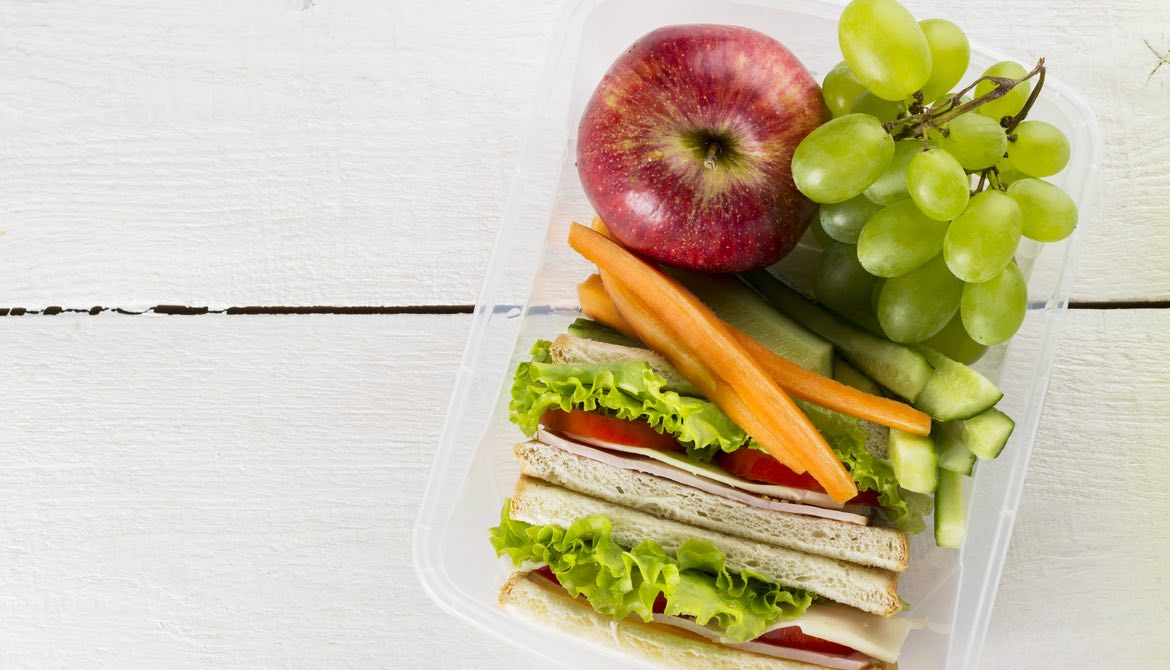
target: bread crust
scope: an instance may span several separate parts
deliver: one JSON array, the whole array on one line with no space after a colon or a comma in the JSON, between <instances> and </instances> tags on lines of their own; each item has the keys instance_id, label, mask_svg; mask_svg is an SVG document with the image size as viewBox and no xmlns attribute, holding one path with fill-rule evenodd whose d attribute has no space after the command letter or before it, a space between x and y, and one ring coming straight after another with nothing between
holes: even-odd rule
<instances>
[{"instance_id":1,"label":"bread crust","mask_svg":"<svg viewBox=\"0 0 1170 670\"><path fill-rule=\"evenodd\" d=\"M607 343L577 337L567 334L561 334L552 343L549 351L551 360L557 364L578 364L611 363L631 361L642 361L649 365L653 373L664 380L667 388L686 395L698 395L698 390L687 380L662 356L652 350Z\"/></svg>"}]
</instances>

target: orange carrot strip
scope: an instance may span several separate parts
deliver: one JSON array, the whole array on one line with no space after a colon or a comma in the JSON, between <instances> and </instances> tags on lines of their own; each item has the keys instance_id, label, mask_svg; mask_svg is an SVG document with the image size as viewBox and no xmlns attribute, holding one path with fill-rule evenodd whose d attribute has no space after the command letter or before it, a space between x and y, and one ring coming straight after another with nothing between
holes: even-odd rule
<instances>
[{"instance_id":1,"label":"orange carrot strip","mask_svg":"<svg viewBox=\"0 0 1170 670\"><path fill-rule=\"evenodd\" d=\"M901 402L867 393L802 367L765 347L745 333L728 325L734 337L789 394L810 402L861 419L920 436L928 436L931 431L931 416Z\"/></svg>"},{"instance_id":2,"label":"orange carrot strip","mask_svg":"<svg viewBox=\"0 0 1170 670\"><path fill-rule=\"evenodd\" d=\"M715 403L730 419L763 444L764 440L775 441L783 438L774 434L771 427L754 414L731 387L679 342L676 333L625 286L603 271L604 286L612 302L639 339L666 358L673 366L711 401ZM803 473L805 468L786 453L784 458L777 456L777 460L798 473Z\"/></svg>"},{"instance_id":3,"label":"orange carrot strip","mask_svg":"<svg viewBox=\"0 0 1170 670\"><path fill-rule=\"evenodd\" d=\"M842 413L916 435L927 436L931 429L931 419L928 415L902 402L866 393L797 365L762 345L742 331L724 322L731 335L752 355L780 386L783 390L793 396ZM578 292L582 308L592 318L630 337L633 331L610 300L598 275L593 275L579 286Z\"/></svg>"},{"instance_id":4,"label":"orange carrot strip","mask_svg":"<svg viewBox=\"0 0 1170 670\"><path fill-rule=\"evenodd\" d=\"M629 324L621 315L607 293L601 278L598 274L593 274L578 286L578 297L582 311L591 318L620 332L624 335L633 339L640 339Z\"/></svg>"},{"instance_id":5,"label":"orange carrot strip","mask_svg":"<svg viewBox=\"0 0 1170 670\"><path fill-rule=\"evenodd\" d=\"M755 360L731 335L715 315L693 295L680 285L605 236L575 222L570 228L569 243L576 251L612 276L617 277L665 324L669 324L677 339L692 354L718 373L768 429L768 437L753 435L768 452L782 461L802 463L833 499L843 503L858 494L855 483L824 439L807 418Z\"/></svg>"}]
</instances>

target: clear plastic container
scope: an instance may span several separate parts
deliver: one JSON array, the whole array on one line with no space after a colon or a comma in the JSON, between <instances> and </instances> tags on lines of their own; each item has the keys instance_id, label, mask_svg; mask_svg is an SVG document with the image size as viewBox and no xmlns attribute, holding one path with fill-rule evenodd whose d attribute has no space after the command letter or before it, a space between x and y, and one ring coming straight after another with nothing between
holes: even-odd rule
<instances>
[{"instance_id":1,"label":"clear plastic container","mask_svg":"<svg viewBox=\"0 0 1170 670\"><path fill-rule=\"evenodd\" d=\"M638 666L636 662L590 646L570 636L529 625L496 607L497 590L511 570L506 559L495 559L487 535L519 474L510 450L522 435L507 420L507 394L511 373L536 338L553 336L578 315L575 287L591 270L565 243L569 222L590 220L593 215L579 184L574 163L577 122L586 101L607 67L634 39L664 24L721 23L749 26L781 40L800 58L818 79L840 59L835 28L841 5L818 1L726 2L722 0L583 0L566 14L549 59L528 136L491 258L413 538L416 570L425 589L443 608L485 631L571 668ZM1029 276L1029 310L1022 330L1008 345L991 351L978 366L1006 392L999 406L1017 421L1017 428L1000 459L981 463L969 492L969 529L962 551L937 549L929 530L913 539L910 567L901 580L899 592L929 624L909 639L899 666L904 670L977 669L1049 382L1054 352L1071 282L1071 265L1077 234L1059 244L1023 246L1019 259ZM1095 118L1083 98L1050 76L1031 116L1054 123L1068 134L1074 151L1070 165L1055 179L1078 203L1085 225L1102 146ZM974 44L969 79L1005 56ZM781 265L799 272L799 252Z\"/></svg>"}]
</instances>

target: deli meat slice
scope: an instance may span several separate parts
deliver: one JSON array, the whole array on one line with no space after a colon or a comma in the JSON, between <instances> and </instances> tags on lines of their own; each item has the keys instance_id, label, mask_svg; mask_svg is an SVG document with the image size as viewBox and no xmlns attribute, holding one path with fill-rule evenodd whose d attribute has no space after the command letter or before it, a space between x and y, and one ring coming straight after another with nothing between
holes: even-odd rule
<instances>
[{"instance_id":1,"label":"deli meat slice","mask_svg":"<svg viewBox=\"0 0 1170 670\"><path fill-rule=\"evenodd\" d=\"M873 670L880 667L874 660L864 654L856 653L849 656L842 656L780 646L767 643L751 641L740 643L722 642L718 631L685 618L660 614L654 614L654 622L679 627L730 647L769 656L819 665L837 670Z\"/></svg>"}]
</instances>

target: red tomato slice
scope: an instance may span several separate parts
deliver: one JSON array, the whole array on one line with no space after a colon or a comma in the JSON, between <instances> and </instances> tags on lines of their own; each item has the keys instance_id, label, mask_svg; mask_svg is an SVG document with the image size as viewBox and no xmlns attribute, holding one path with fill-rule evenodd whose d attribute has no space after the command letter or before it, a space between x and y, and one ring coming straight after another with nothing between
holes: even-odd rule
<instances>
[{"instance_id":1,"label":"red tomato slice","mask_svg":"<svg viewBox=\"0 0 1170 670\"><path fill-rule=\"evenodd\" d=\"M846 646L804 634L798 626L790 626L770 631L754 641L790 648L800 649L814 652L841 655L847 656L853 654L854 650Z\"/></svg>"},{"instance_id":2,"label":"red tomato slice","mask_svg":"<svg viewBox=\"0 0 1170 670\"><path fill-rule=\"evenodd\" d=\"M717 457L717 462L725 470L734 475L755 481L819 492L824 492L823 487L808 473L798 474L768 454L749 448L740 448L733 452L722 452Z\"/></svg>"},{"instance_id":3,"label":"red tomato slice","mask_svg":"<svg viewBox=\"0 0 1170 670\"><path fill-rule=\"evenodd\" d=\"M659 433L652 427L643 421L622 419L595 412L574 409L568 412L557 409L553 409L545 412L541 420L547 429L554 433L567 433L628 446L642 447L668 451L684 451L682 446L672 435Z\"/></svg>"},{"instance_id":4,"label":"red tomato slice","mask_svg":"<svg viewBox=\"0 0 1170 670\"><path fill-rule=\"evenodd\" d=\"M824 492L824 488L808 473L798 474L768 454L749 448L742 448L732 452L724 452L719 454L716 460L723 469L734 475L754 481L818 492ZM868 490L861 492L848 502L865 505L879 506L877 491Z\"/></svg>"}]
</instances>

